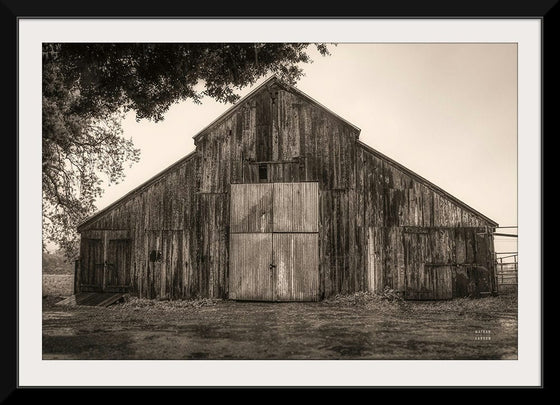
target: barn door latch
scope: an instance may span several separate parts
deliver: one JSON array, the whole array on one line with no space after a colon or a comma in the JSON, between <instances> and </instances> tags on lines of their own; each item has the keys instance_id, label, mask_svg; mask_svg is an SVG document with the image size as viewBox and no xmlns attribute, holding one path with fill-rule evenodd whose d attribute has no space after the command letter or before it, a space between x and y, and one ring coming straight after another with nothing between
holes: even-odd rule
<instances>
[{"instance_id":1,"label":"barn door latch","mask_svg":"<svg viewBox=\"0 0 560 405\"><path fill-rule=\"evenodd\" d=\"M272 270L277 267L276 266L276 265L272 263L269 265L269 269Z\"/></svg>"}]
</instances>

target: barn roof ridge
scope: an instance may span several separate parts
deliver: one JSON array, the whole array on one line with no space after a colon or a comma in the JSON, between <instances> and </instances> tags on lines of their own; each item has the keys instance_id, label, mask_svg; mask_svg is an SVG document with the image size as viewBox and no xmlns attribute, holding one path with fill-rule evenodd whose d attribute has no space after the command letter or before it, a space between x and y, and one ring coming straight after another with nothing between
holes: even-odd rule
<instances>
[{"instance_id":1,"label":"barn roof ridge","mask_svg":"<svg viewBox=\"0 0 560 405\"><path fill-rule=\"evenodd\" d=\"M252 96L270 85L274 82L285 89L295 93L301 97L305 98L310 102L316 105L343 122L355 129L358 133L362 130L355 125L316 100L294 86L282 81L278 76L274 74L241 98L225 111L203 128L196 133L192 138L196 141L205 134L205 132L217 123L224 119L236 110L244 102Z\"/></svg>"},{"instance_id":2,"label":"barn roof ridge","mask_svg":"<svg viewBox=\"0 0 560 405\"><path fill-rule=\"evenodd\" d=\"M395 166L400 170L404 172L434 191L448 198L454 203L469 211L475 215L482 218L497 228L498 223L478 211L432 182L391 158L375 149L369 145L357 139L357 144L367 151L375 155L381 159Z\"/></svg>"}]
</instances>

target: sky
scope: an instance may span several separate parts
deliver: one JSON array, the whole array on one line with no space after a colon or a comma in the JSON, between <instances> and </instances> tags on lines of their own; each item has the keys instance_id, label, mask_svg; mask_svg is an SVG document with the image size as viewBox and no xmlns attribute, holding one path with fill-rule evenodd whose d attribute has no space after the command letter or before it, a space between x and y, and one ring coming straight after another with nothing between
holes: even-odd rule
<instances>
[{"instance_id":1,"label":"sky","mask_svg":"<svg viewBox=\"0 0 560 405\"><path fill-rule=\"evenodd\" d=\"M503 226L517 226L517 44L364 44L330 45L331 56L322 57L310 46L309 51L314 63L301 65L305 74L296 87L361 129L360 140L424 177ZM162 122L136 121L133 112L127 115L123 124L124 136L132 139L141 152L140 162L125 170L126 178L119 184L106 186L104 195L97 203L97 208L102 209L151 177L194 150L193 136L231 106L205 98L200 106L188 101L172 105ZM517 239L496 236L495 245L496 252L517 251ZM239 91L240 96L247 94L254 86ZM501 229L496 232L516 233L515 229Z\"/></svg>"}]
</instances>

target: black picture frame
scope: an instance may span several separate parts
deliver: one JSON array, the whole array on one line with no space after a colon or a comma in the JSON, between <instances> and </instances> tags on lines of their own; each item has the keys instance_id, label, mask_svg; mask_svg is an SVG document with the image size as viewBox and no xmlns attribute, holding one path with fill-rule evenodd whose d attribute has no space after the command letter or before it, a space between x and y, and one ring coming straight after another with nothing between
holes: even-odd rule
<instances>
[{"instance_id":1,"label":"black picture frame","mask_svg":"<svg viewBox=\"0 0 560 405\"><path fill-rule=\"evenodd\" d=\"M18 154L17 135L17 26L19 18L95 18L99 17L148 18L159 17L206 18L210 17L231 18L280 18L284 17L309 18L381 18L385 19L400 18L423 19L432 18L542 18L542 48L543 130L541 134L543 171L542 216L546 209L544 202L544 163L551 148L545 149L545 133L555 133L557 123L551 118L555 104L551 99L556 95L558 64L552 55L556 49L555 41L558 24L558 0L520 1L501 1L474 0L459 3L440 0L418 2L413 0L375 3L371 2L358 2L352 5L323 3L320 7L293 2L269 3L262 7L253 8L232 3L225 3L218 8L215 4L168 1L149 2L111 1L80 2L63 0L45 2L37 1L0 0L1 8L0 17L4 50L9 56L3 65L6 73L5 91L1 93L4 100L6 133L14 134L16 163ZM0 381L0 401L20 401L39 390L18 389L17 380L17 326L18 322L17 307L17 258L23 247L18 245L18 229L16 217L12 216L16 230L15 247L16 265L5 268L4 290L0 297L0 302L4 323L4 343L2 347L2 377ZM76 396L74 389L64 394L51 389L40 393L44 400L51 396ZM89 390L92 399L106 397L98 390ZM13 189L17 197L18 180L16 164ZM543 225L542 260L544 265L544 221ZM544 317L542 323L543 351L544 355ZM17 217L26 214L18 211L18 204L16 199ZM540 388L545 388L544 374ZM542 290L542 297L551 295ZM146 396L145 390L139 394Z\"/></svg>"}]
</instances>

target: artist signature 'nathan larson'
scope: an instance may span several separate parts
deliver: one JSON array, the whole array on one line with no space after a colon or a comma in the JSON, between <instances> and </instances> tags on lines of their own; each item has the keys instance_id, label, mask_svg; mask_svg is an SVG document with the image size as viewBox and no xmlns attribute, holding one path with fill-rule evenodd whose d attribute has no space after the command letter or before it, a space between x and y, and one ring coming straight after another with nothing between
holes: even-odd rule
<instances>
[{"instance_id":1,"label":"artist signature 'nathan larson'","mask_svg":"<svg viewBox=\"0 0 560 405\"><path fill-rule=\"evenodd\" d=\"M476 330L474 331L475 335L474 340L479 341L490 341L491 339L491 332L490 330L480 329L481 330Z\"/></svg>"}]
</instances>

